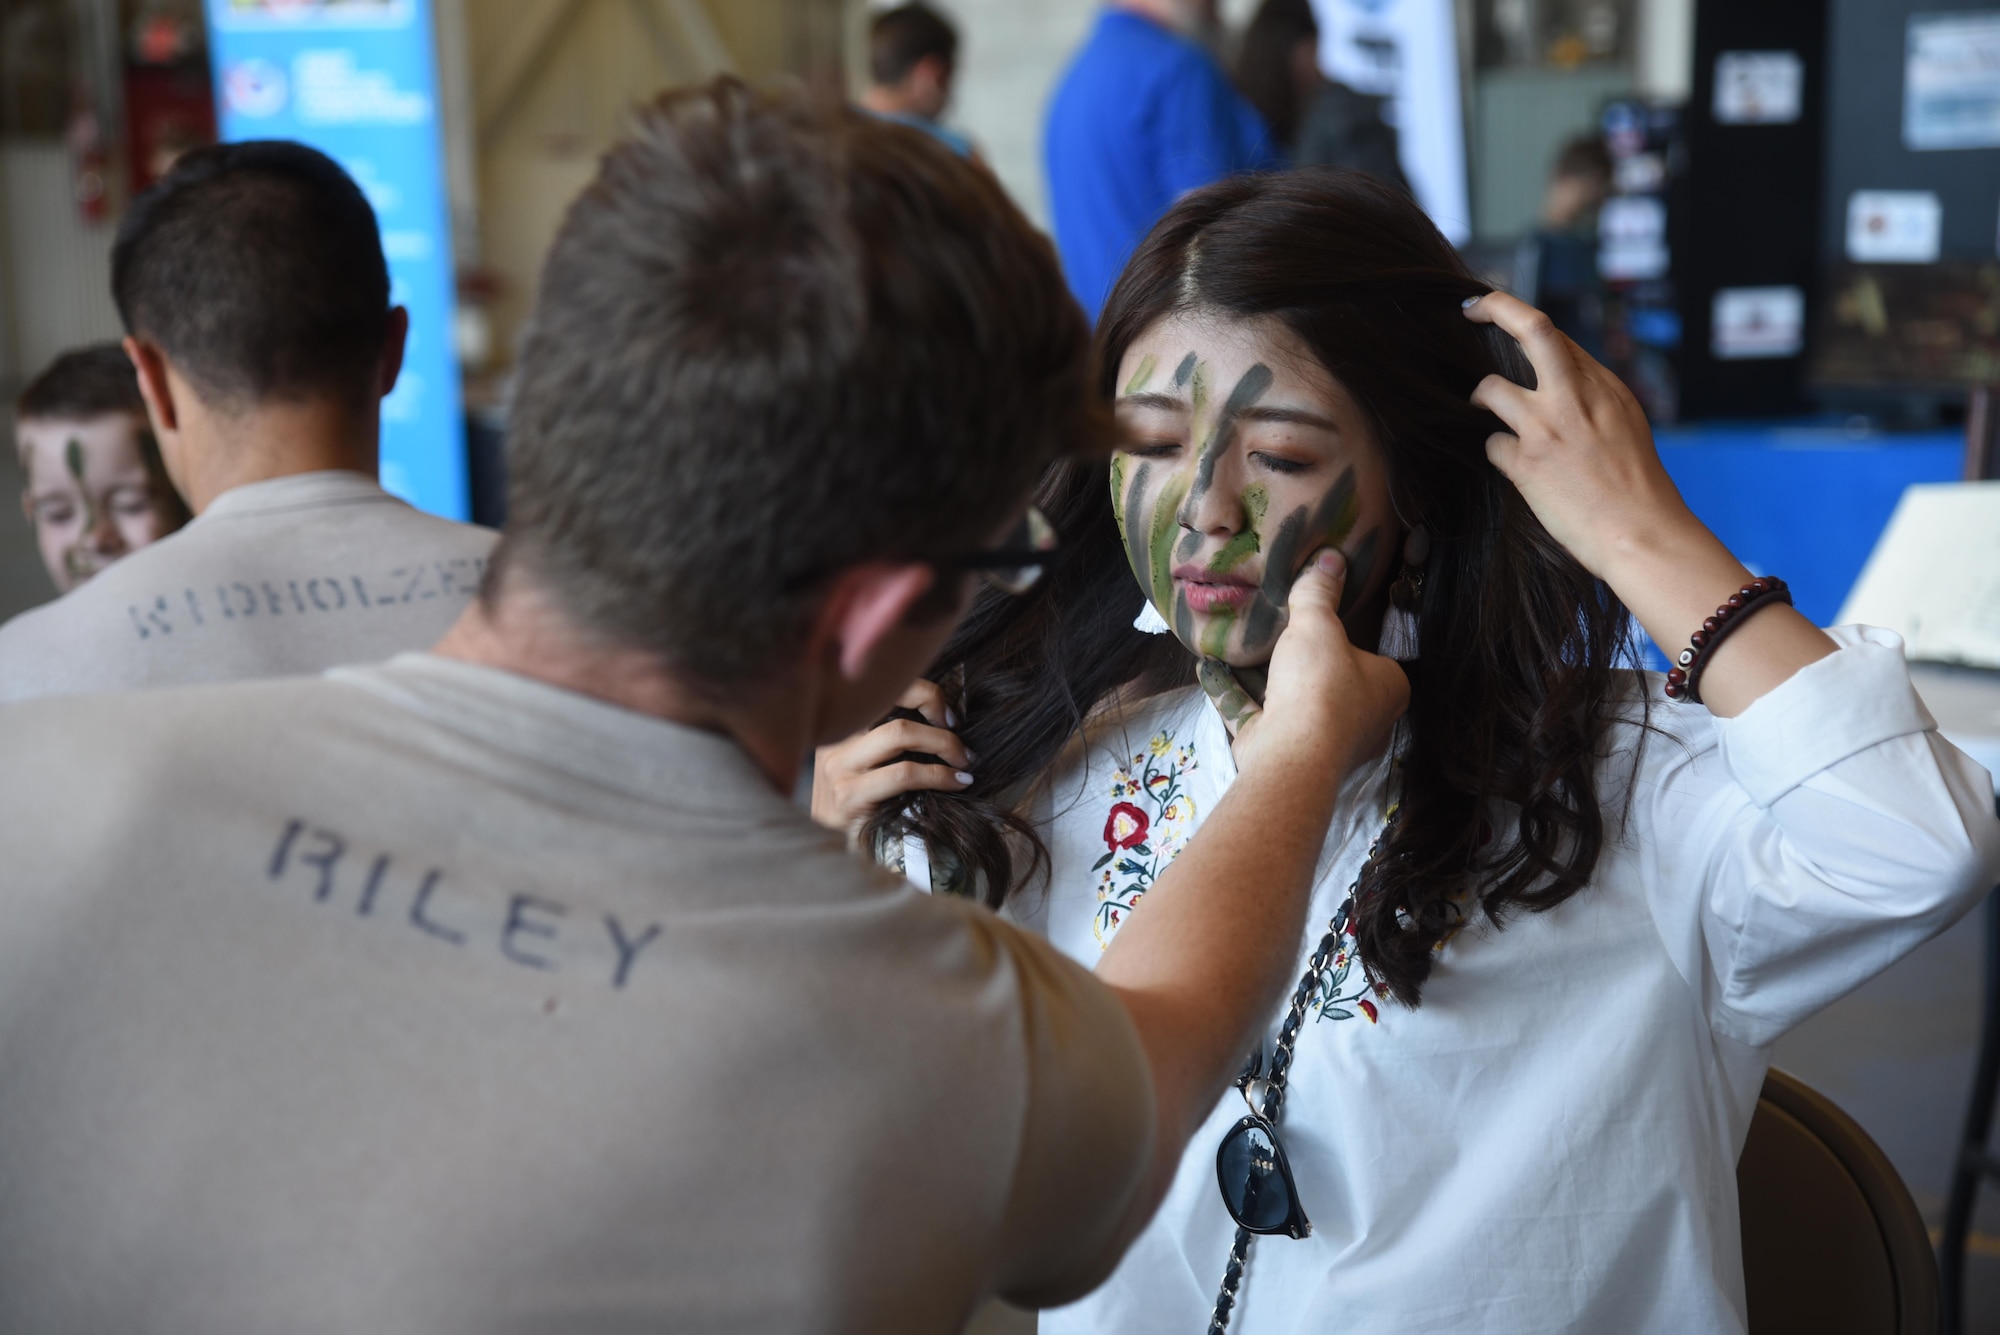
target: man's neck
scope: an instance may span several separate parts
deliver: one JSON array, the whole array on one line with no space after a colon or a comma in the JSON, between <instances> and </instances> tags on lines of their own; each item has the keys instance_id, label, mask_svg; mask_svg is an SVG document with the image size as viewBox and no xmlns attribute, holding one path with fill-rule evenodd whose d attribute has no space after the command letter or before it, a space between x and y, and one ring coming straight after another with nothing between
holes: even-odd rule
<instances>
[{"instance_id":1,"label":"man's neck","mask_svg":"<svg viewBox=\"0 0 2000 1335\"><path fill-rule=\"evenodd\" d=\"M508 575L494 599L476 598L432 651L442 656L508 672L655 718L728 736L749 756L779 793L791 793L810 746L811 729L797 692L771 691L726 704L691 686L647 650L604 645L583 632L551 600L516 574Z\"/></svg>"},{"instance_id":2,"label":"man's neck","mask_svg":"<svg viewBox=\"0 0 2000 1335\"><path fill-rule=\"evenodd\" d=\"M372 412L360 415L332 402L262 404L225 416L212 414L186 424L187 439L181 442L183 469L179 482L191 509L198 515L223 493L254 483L319 471L356 471L372 477L377 474L379 418Z\"/></svg>"},{"instance_id":3,"label":"man's neck","mask_svg":"<svg viewBox=\"0 0 2000 1335\"><path fill-rule=\"evenodd\" d=\"M898 88L874 85L863 92L859 100L864 109L877 115L893 117L919 115L905 95Z\"/></svg>"}]
</instances>

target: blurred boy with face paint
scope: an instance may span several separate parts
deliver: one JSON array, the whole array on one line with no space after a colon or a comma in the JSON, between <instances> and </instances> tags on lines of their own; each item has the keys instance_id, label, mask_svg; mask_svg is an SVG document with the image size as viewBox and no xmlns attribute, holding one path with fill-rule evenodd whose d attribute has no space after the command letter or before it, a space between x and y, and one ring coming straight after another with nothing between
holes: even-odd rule
<instances>
[{"instance_id":1,"label":"blurred boy with face paint","mask_svg":"<svg viewBox=\"0 0 2000 1335\"><path fill-rule=\"evenodd\" d=\"M25 479L22 507L35 531L40 556L58 593L67 593L112 562L181 528L189 512L163 470L132 366L119 345L103 344L63 353L29 385L17 401L15 431L18 455Z\"/></svg>"}]
</instances>

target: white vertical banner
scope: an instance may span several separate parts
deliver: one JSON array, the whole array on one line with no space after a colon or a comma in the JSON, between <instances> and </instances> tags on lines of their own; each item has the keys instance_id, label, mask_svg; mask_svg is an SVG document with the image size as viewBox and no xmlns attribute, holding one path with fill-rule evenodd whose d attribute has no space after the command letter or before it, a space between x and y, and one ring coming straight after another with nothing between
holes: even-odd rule
<instances>
[{"instance_id":1,"label":"white vertical banner","mask_svg":"<svg viewBox=\"0 0 2000 1335\"><path fill-rule=\"evenodd\" d=\"M1401 164L1419 202L1448 239L1462 245L1471 233L1456 32L1452 0L1311 0L1320 28L1319 62L1325 75L1367 94L1386 97L1398 132Z\"/></svg>"}]
</instances>

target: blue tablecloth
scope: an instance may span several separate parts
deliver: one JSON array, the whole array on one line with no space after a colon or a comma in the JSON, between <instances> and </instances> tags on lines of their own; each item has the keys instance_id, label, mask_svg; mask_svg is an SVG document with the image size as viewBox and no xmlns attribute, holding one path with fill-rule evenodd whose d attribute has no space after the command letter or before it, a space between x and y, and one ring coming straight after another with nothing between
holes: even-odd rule
<instances>
[{"instance_id":1,"label":"blue tablecloth","mask_svg":"<svg viewBox=\"0 0 2000 1335\"><path fill-rule=\"evenodd\" d=\"M1792 587L1797 608L1818 625L1831 625L1905 488L1911 484L1956 481L1963 475L1964 442L1962 431L1855 435L1838 426L1758 425L1668 428L1655 433L1663 462L1691 508L1754 573L1781 575Z\"/></svg>"}]
</instances>

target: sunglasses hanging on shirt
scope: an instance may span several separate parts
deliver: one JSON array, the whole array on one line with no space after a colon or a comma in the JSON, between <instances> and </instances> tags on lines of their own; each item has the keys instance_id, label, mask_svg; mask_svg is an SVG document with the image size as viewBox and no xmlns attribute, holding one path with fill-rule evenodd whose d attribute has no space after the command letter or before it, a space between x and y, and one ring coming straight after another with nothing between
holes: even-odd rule
<instances>
[{"instance_id":1,"label":"sunglasses hanging on shirt","mask_svg":"<svg viewBox=\"0 0 2000 1335\"><path fill-rule=\"evenodd\" d=\"M1268 1077L1263 1077L1262 1049L1252 1053L1236 1085L1250 1111L1225 1134L1217 1153L1218 1182L1225 1207L1238 1226L1212 1316L1209 1335L1225 1335L1239 1291L1252 1241L1258 1235L1282 1234L1295 1240L1310 1236L1311 1225L1300 1202L1295 1179L1277 1129L1299 1029L1334 960L1359 886L1394 818L1393 811L1370 848L1342 906L1310 958L1296 990L1273 1053ZM1262 1085L1261 1104L1251 1097L1256 1086Z\"/></svg>"}]
</instances>

